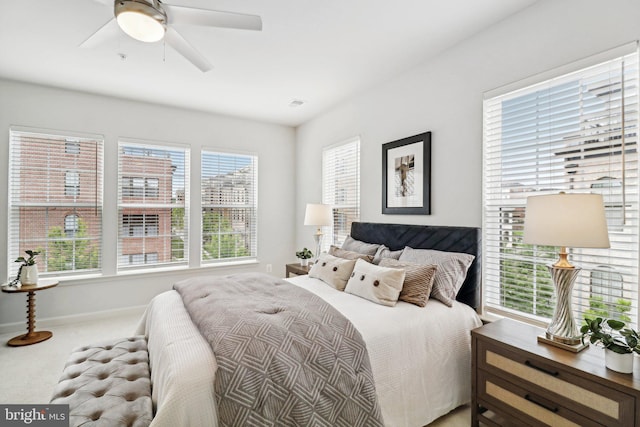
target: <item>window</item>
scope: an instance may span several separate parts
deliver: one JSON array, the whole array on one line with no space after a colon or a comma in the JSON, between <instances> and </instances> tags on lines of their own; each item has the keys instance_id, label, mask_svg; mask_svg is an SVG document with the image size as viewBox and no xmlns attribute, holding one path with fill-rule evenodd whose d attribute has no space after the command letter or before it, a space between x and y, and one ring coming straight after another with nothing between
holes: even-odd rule
<instances>
[{"instance_id":1,"label":"window","mask_svg":"<svg viewBox=\"0 0 640 427\"><path fill-rule=\"evenodd\" d=\"M159 178L128 177L123 177L122 182L122 196L125 198L157 198L159 195Z\"/></svg>"},{"instance_id":2,"label":"window","mask_svg":"<svg viewBox=\"0 0 640 427\"><path fill-rule=\"evenodd\" d=\"M145 189L144 191L145 197L150 198L157 198L159 195L159 179L157 178L146 178L145 181Z\"/></svg>"},{"instance_id":3,"label":"window","mask_svg":"<svg viewBox=\"0 0 640 427\"><path fill-rule=\"evenodd\" d=\"M65 174L65 196L78 196L80 193L80 174L76 171L67 171Z\"/></svg>"},{"instance_id":4,"label":"window","mask_svg":"<svg viewBox=\"0 0 640 427\"><path fill-rule=\"evenodd\" d=\"M484 163L483 180L484 302L486 310L500 314L522 316L543 321L551 317L553 308L553 283L545 265L557 259L558 248L522 244L526 197L533 195L566 192L598 193L603 195L607 216L611 249L568 248L574 264L582 268L575 285L573 295L574 314L579 323L584 316L603 315L623 319L636 325L638 309L638 157L637 153L638 75L638 53L610 52L607 59L590 60L591 66L573 66L574 71L567 73L554 72L553 78L515 90L487 96L484 102Z\"/></svg>"},{"instance_id":5,"label":"window","mask_svg":"<svg viewBox=\"0 0 640 427\"><path fill-rule=\"evenodd\" d=\"M154 236L158 236L159 224L159 215L155 214L124 214L122 217L122 224L123 228L122 233L123 236L133 237Z\"/></svg>"},{"instance_id":6,"label":"window","mask_svg":"<svg viewBox=\"0 0 640 427\"><path fill-rule=\"evenodd\" d=\"M202 262L214 262L257 258L257 157L249 155L203 151L201 169L202 225Z\"/></svg>"},{"instance_id":7,"label":"window","mask_svg":"<svg viewBox=\"0 0 640 427\"><path fill-rule=\"evenodd\" d=\"M103 148L103 140L97 137L64 135L12 127L10 131L9 190L9 275L15 276L19 265L12 261L29 249L42 251L38 261L39 272L44 276L101 271ZM64 155L68 150L69 138L80 147L74 156ZM88 191L80 193L80 186Z\"/></svg>"},{"instance_id":8,"label":"window","mask_svg":"<svg viewBox=\"0 0 640 427\"><path fill-rule=\"evenodd\" d=\"M78 215L72 214L66 216L64 222L65 236L73 238L79 230L79 219Z\"/></svg>"},{"instance_id":9,"label":"window","mask_svg":"<svg viewBox=\"0 0 640 427\"><path fill-rule=\"evenodd\" d=\"M325 235L330 237L323 239L323 250L327 250L331 244L340 245L349 233L352 222L359 220L360 208L360 175L359 171L360 165L360 141L358 137L340 144L323 149L322 170L322 203L333 206L333 224Z\"/></svg>"},{"instance_id":10,"label":"window","mask_svg":"<svg viewBox=\"0 0 640 427\"><path fill-rule=\"evenodd\" d=\"M157 145L137 142L121 141L119 145L118 174L119 189L118 206L120 226L118 240L118 269L135 268L142 266L173 265L186 265L188 258L188 201L189 149L176 145Z\"/></svg>"},{"instance_id":11,"label":"window","mask_svg":"<svg viewBox=\"0 0 640 427\"><path fill-rule=\"evenodd\" d=\"M627 322L631 320L627 313L631 310L631 302L623 297L624 280L622 275L609 266L597 266L590 274L590 291L588 303L588 309L584 316L592 318L598 317L611 318Z\"/></svg>"},{"instance_id":12,"label":"window","mask_svg":"<svg viewBox=\"0 0 640 427\"><path fill-rule=\"evenodd\" d=\"M137 265L154 264L158 262L158 253L145 253L143 254L132 254L121 256L120 264L125 265Z\"/></svg>"},{"instance_id":13,"label":"window","mask_svg":"<svg viewBox=\"0 0 640 427\"><path fill-rule=\"evenodd\" d=\"M71 154L75 155L80 154L80 141L72 139L67 139L65 143L65 153L67 154Z\"/></svg>"}]
</instances>

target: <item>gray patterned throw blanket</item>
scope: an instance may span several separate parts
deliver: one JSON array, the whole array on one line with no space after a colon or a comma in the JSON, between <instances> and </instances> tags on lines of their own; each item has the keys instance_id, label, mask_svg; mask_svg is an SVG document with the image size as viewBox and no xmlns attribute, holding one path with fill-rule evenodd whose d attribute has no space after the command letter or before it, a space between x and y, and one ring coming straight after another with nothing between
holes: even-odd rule
<instances>
[{"instance_id":1,"label":"gray patterned throw blanket","mask_svg":"<svg viewBox=\"0 0 640 427\"><path fill-rule=\"evenodd\" d=\"M255 273L247 273L220 277L206 277L183 280L173 286L182 296L185 307L202 334L210 343L219 366L215 378L215 389L220 427L235 426L383 426L368 354L362 337L348 319L319 297L310 292L272 276Z\"/></svg>"}]
</instances>

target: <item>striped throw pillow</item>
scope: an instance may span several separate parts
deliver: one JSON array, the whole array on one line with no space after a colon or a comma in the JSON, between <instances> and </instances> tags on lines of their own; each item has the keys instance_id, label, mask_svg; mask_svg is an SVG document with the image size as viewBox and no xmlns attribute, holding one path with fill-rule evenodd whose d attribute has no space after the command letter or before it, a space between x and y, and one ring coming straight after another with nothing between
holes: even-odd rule
<instances>
[{"instance_id":1,"label":"striped throw pillow","mask_svg":"<svg viewBox=\"0 0 640 427\"><path fill-rule=\"evenodd\" d=\"M422 307L426 305L431 293L437 269L437 265L422 265L408 262L404 262L389 258L383 258L379 265L383 267L397 268L405 270L405 277L402 289L398 299Z\"/></svg>"}]
</instances>

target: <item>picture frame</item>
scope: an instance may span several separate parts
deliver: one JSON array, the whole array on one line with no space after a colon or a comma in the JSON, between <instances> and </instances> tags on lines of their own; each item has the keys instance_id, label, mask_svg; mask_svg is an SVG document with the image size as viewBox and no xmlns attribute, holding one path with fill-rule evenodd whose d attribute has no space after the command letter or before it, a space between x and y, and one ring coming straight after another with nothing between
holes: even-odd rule
<instances>
[{"instance_id":1,"label":"picture frame","mask_svg":"<svg viewBox=\"0 0 640 427\"><path fill-rule=\"evenodd\" d=\"M431 169L431 131L387 143L382 145L382 214L425 215L431 215L430 193Z\"/></svg>"}]
</instances>

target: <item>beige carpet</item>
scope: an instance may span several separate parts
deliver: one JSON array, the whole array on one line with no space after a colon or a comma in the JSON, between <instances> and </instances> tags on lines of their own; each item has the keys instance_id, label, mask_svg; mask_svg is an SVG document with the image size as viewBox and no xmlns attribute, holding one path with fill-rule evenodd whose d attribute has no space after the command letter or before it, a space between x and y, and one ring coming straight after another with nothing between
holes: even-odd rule
<instances>
[{"instance_id":1,"label":"beige carpet","mask_svg":"<svg viewBox=\"0 0 640 427\"><path fill-rule=\"evenodd\" d=\"M8 404L12 403L19 404L23 403L44 404L49 402L53 389L57 383L68 355L73 348L107 339L129 336L134 332L143 311L138 314L128 314L106 319L69 325L49 327L37 325L36 330L49 330L53 332L53 337L46 341L26 347L8 347L5 342L22 332L0 335L0 403ZM466 427L470 425L470 408L466 406L460 408L432 423L428 427Z\"/></svg>"}]
</instances>

